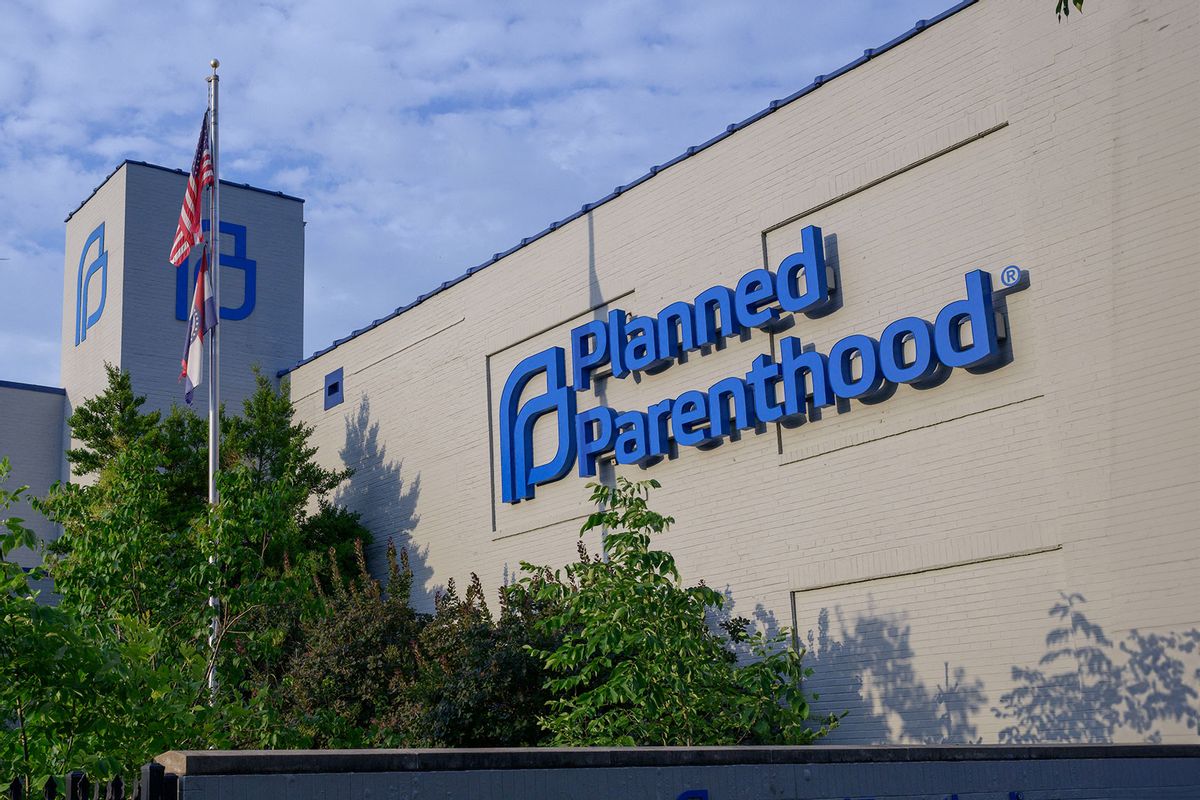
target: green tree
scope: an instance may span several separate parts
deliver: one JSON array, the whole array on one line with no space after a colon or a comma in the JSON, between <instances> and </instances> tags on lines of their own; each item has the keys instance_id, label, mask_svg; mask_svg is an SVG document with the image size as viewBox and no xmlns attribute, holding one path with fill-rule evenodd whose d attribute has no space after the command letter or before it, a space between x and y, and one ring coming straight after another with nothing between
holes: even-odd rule
<instances>
[{"instance_id":1,"label":"green tree","mask_svg":"<svg viewBox=\"0 0 1200 800\"><path fill-rule=\"evenodd\" d=\"M286 389L276 391L262 374L240 417L222 418L223 442L219 480L220 503L211 510L207 502L207 433L204 421L178 407L167 415L141 412L144 399L135 395L128 375L109 366L106 391L80 405L68 421L80 446L67 453L73 471L88 482L56 485L36 506L64 529L48 558L63 612L109 633L114 647L137 640L143 625L158 644L143 651L146 670L171 666L181 677L168 701L144 704L145 725L158 724L157 710L208 699L205 675L215 667L222 687L214 707L221 724L179 732L172 746L262 746L278 738L273 698L303 615L320 604L310 587L314 578L329 580L325 551L349 552L352 540L369 536L354 515L320 501L348 473L318 466L310 441L311 429L295 421ZM207 646L210 592L220 597L221 634L214 652Z\"/></svg>"},{"instance_id":2,"label":"green tree","mask_svg":"<svg viewBox=\"0 0 1200 800\"><path fill-rule=\"evenodd\" d=\"M838 723L835 715L812 721L802 682L812 671L802 666L802 654L787 647L787 630L772 638L735 627L731 636L715 632L708 622L724 598L706 585L683 586L671 553L649 547L653 536L667 530L674 520L648 509L647 498L656 481L634 483L620 477L615 487L591 484L599 510L589 516L581 531L602 530L606 558L583 556L561 573L523 563L523 587L558 610L539 621L544 631L562 633L561 645L540 652L552 676L546 683L555 696L541 722L557 745L710 745L752 743L806 744L817 740ZM738 664L733 644L743 645L753 657L746 664Z\"/></svg>"},{"instance_id":3,"label":"green tree","mask_svg":"<svg viewBox=\"0 0 1200 800\"><path fill-rule=\"evenodd\" d=\"M84 769L95 778L107 779L143 761L146 753L160 752L178 740L181 727L193 728L205 725L204 710L192 708L187 689L194 682L176 665L156 664L162 638L137 618L115 617L123 634L119 637L106 625L88 622L63 609L39 602L34 584L45 576L40 568L27 572L10 559L15 547L35 548L36 539L19 518L9 517L0 524L0 782L20 778L27 791L53 774L60 775L71 769ZM0 512L7 511L24 492L24 487L11 491L0 486ZM150 701L164 704L155 720L146 721L141 708ZM0 485L9 478L8 459L0 461Z\"/></svg>"},{"instance_id":4,"label":"green tree","mask_svg":"<svg viewBox=\"0 0 1200 800\"><path fill-rule=\"evenodd\" d=\"M129 374L105 364L109 384L102 393L83 402L67 420L74 438L81 444L66 453L72 472L89 483L57 483L45 498L33 501L36 508L63 527L63 535L49 546L48 562L62 608L82 619L112 624L118 640L126 635L120 620L144 621L161 633L167 652L177 652L184 643L193 641L196 628L203 624L205 595L203 558L197 547L193 523L206 513L206 433L203 423L191 413L175 409L164 422L161 413L140 411L146 399L134 394Z\"/></svg>"},{"instance_id":5,"label":"green tree","mask_svg":"<svg viewBox=\"0 0 1200 800\"><path fill-rule=\"evenodd\" d=\"M330 546L345 561L355 541L370 538L356 516L318 501L316 514L309 515L310 501L320 500L350 472L324 468L315 462L316 450L309 442L313 428L296 421L286 386L276 391L267 377L256 371L257 390L244 402L243 414L223 422L222 469L218 477L220 501L213 514L194 523L200 552L215 559L215 568L204 568L206 586L220 598L221 635L216 650L216 666L232 703L269 704L290 650L295 645L302 614L313 609L317 600L310 588L315 575L328 579L326 552ZM267 732L252 715L244 721L252 727L230 726L237 743L250 745Z\"/></svg>"},{"instance_id":6,"label":"green tree","mask_svg":"<svg viewBox=\"0 0 1200 800\"><path fill-rule=\"evenodd\" d=\"M308 495L322 497L350 475L350 470L332 470L322 467L314 461L318 449L311 445L312 426L297 422L286 384L276 392L269 378L256 368L254 372L257 390L245 401L242 415L227 420L225 427L226 461L234 460L249 472L257 483L268 485L287 480L304 488ZM293 508L299 522L304 518L302 505Z\"/></svg>"},{"instance_id":7,"label":"green tree","mask_svg":"<svg viewBox=\"0 0 1200 800\"><path fill-rule=\"evenodd\" d=\"M87 401L72 413L68 421L74 438L83 442L81 447L69 449L66 454L74 475L81 476L97 473L129 445L153 432L161 418L157 412L146 414L139 411L146 398L134 395L130 374L106 362L104 366L107 378L107 388L101 395Z\"/></svg>"}]
</instances>

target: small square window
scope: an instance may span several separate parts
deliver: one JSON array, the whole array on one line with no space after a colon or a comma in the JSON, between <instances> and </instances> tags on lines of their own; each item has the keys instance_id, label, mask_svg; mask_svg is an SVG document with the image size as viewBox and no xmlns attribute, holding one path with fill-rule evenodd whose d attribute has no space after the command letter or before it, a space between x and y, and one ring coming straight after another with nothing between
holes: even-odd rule
<instances>
[{"instance_id":1,"label":"small square window","mask_svg":"<svg viewBox=\"0 0 1200 800\"><path fill-rule=\"evenodd\" d=\"M343 368L339 368L325 376L324 385L324 408L327 410L343 403L344 394Z\"/></svg>"}]
</instances>

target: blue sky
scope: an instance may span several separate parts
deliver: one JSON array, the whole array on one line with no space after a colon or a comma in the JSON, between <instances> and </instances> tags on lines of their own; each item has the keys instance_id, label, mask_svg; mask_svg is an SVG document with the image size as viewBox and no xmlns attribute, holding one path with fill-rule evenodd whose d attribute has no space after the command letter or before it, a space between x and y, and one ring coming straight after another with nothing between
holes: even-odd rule
<instances>
[{"instance_id":1,"label":"blue sky","mask_svg":"<svg viewBox=\"0 0 1200 800\"><path fill-rule=\"evenodd\" d=\"M792 0L788 2L429 2L211 2L184 4L65 0L51 3L6 0L2 16L6 44L0 57L0 379L58 385L64 218L125 158L183 168L190 166L211 56L222 59L222 177L306 198L306 355L510 246L756 111L953 4L951 0Z\"/></svg>"}]
</instances>

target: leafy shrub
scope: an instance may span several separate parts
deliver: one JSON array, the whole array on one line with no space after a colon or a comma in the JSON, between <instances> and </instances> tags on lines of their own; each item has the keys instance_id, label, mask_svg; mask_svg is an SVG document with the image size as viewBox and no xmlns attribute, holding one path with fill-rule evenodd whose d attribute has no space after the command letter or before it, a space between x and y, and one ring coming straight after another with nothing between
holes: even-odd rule
<instances>
[{"instance_id":1,"label":"leafy shrub","mask_svg":"<svg viewBox=\"0 0 1200 800\"><path fill-rule=\"evenodd\" d=\"M810 721L810 706L801 683L812 671L802 666L802 654L787 647L787 630L772 638L734 627L732 636L714 632L708 623L709 613L723 605L721 595L705 585L683 586L672 554L649 548L652 537L668 529L674 520L647 508L649 490L659 485L654 481L634 483L620 477L614 488L592 483L592 500L601 507L587 519L580 534L599 528L604 536L605 557L583 557L560 573L523 563L524 587L556 610L537 622L544 632L562 634L559 646L538 651L552 675L546 685L555 694L540 722L556 745L642 745L807 744L825 735L839 720L834 716ZM739 666L733 647L736 642L751 650L752 660Z\"/></svg>"},{"instance_id":2,"label":"leafy shrub","mask_svg":"<svg viewBox=\"0 0 1200 800\"><path fill-rule=\"evenodd\" d=\"M416 693L424 709L424 729L428 731L430 745L460 747L536 745L543 736L536 719L551 697L544 685L546 675L542 661L533 651L553 646L556 637L542 633L536 623L543 610L525 593L514 587L500 593L499 620L494 619L484 600L483 589L477 576L473 574L465 593L460 597L452 580L436 601L434 616L420 635L422 665Z\"/></svg>"},{"instance_id":3,"label":"leafy shrub","mask_svg":"<svg viewBox=\"0 0 1200 800\"><path fill-rule=\"evenodd\" d=\"M404 552L399 556L390 544L387 553L389 569L386 588L370 576L360 543L355 550L358 575L351 579L343 578L331 550L332 574L330 591L320 591L324 601L321 613L305 620L300 629L300 648L293 654L283 679L279 698L283 723L291 732L293 745L317 747L410 746L416 742L415 723L421 712L410 698L418 669L417 641L425 620L414 612L409 602L413 575Z\"/></svg>"}]
</instances>

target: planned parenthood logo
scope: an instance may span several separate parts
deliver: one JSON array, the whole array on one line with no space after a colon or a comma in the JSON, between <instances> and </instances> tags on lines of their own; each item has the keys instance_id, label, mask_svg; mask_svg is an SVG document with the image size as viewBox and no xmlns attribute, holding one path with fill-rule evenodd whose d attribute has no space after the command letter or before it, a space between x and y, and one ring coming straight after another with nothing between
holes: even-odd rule
<instances>
[{"instance_id":1,"label":"planned parenthood logo","mask_svg":"<svg viewBox=\"0 0 1200 800\"><path fill-rule=\"evenodd\" d=\"M75 313L75 346L77 347L87 338L87 331L99 321L104 311L107 291L108 255L105 246L105 223L101 222L88 236L80 254L77 278L77 299ZM96 295L91 287L93 275L100 274L99 283L99 299L94 310L89 313L90 299ZM89 253L93 251L94 244L95 256L91 262L87 261Z\"/></svg>"},{"instance_id":2,"label":"planned parenthood logo","mask_svg":"<svg viewBox=\"0 0 1200 800\"><path fill-rule=\"evenodd\" d=\"M978 269L965 274L965 297L943 306L932 322L913 315L888 324L878 336L857 333L838 340L825 354L795 335L780 338L778 360L771 354L758 354L747 373L725 378L702 390L690 390L642 410L618 411L603 405L577 412L576 392L590 389L594 373L606 367L617 380L634 373L659 372L696 350L704 351L752 328L782 331L786 315L824 316L837 308L835 278L824 257L822 230L812 225L801 232L801 250L782 259L776 271L758 267L744 274L733 289L718 285L701 292L692 302L671 302L655 316L629 316L624 310L612 309L605 320L594 320L574 328L570 333L571 373L568 381L565 349L554 346L520 361L506 380L499 409L502 500L510 504L533 498L534 487L564 478L575 465L580 477L595 477L599 460L611 454L617 463L650 466L681 447L707 447L742 430L757 429L771 422L801 422L819 409L844 401L879 402L888 399L900 383L925 389L942 383L955 368L976 372L997 368L1009 360L1006 329L996 302L997 294L1027 287L1028 273L1012 265L1000 271L1001 290L993 291L992 274ZM556 417L557 447L546 463L534 462L534 426L550 413ZM544 375L546 391L521 403L526 388Z\"/></svg>"},{"instance_id":3,"label":"planned parenthood logo","mask_svg":"<svg viewBox=\"0 0 1200 800\"><path fill-rule=\"evenodd\" d=\"M233 253L220 253L219 263L222 268L240 270L243 274L243 296L241 304L235 307L221 306L219 319L232 321L245 320L253 311L256 304L257 262L247 257L247 227L221 220L220 233L233 239ZM175 313L177 320L187 321L190 314L190 300L199 268L199 249L189 268L187 264L176 270L176 294ZM207 233L210 224L207 219L202 222L202 230Z\"/></svg>"},{"instance_id":4,"label":"planned parenthood logo","mask_svg":"<svg viewBox=\"0 0 1200 800\"><path fill-rule=\"evenodd\" d=\"M532 498L534 486L561 479L568 473L575 460L576 444L573 425L576 414L576 392L567 384L564 349L560 347L554 347L523 360L516 366L505 384L500 405L500 439L502 470L502 497L506 503ZM549 463L538 465L533 464L533 428L538 419L554 412L557 422L557 451ZM548 391L517 407L523 391L534 378L544 373Z\"/></svg>"}]
</instances>

